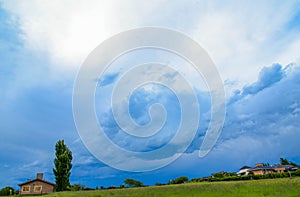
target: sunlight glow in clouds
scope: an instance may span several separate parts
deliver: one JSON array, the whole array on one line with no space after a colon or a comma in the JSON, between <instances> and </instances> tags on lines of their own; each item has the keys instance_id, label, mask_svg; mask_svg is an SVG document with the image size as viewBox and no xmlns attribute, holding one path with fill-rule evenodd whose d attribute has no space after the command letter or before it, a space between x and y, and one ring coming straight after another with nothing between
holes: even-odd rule
<instances>
[{"instance_id":1,"label":"sunlight glow in clouds","mask_svg":"<svg viewBox=\"0 0 300 197\"><path fill-rule=\"evenodd\" d=\"M22 37L27 46L35 50L43 50L48 52L54 62L60 61L63 65L78 67L87 54L105 39L116 33L141 26L163 26L173 28L183 32L195 39L208 51L220 69L223 79L237 80L243 83L249 83L255 81L256 73L264 66L272 62L286 64L299 61L297 53L300 37L296 30L290 31L284 29L289 25L298 21L293 21L300 4L296 1L270 1L266 2L256 1L250 3L234 2L229 4L219 1L199 2L195 1L188 2L158 0L150 3L145 3L138 1L111 1L107 2L99 1L78 1L74 4L69 1L24 1L4 1L3 6L19 19L21 30L25 33Z\"/></svg>"}]
</instances>

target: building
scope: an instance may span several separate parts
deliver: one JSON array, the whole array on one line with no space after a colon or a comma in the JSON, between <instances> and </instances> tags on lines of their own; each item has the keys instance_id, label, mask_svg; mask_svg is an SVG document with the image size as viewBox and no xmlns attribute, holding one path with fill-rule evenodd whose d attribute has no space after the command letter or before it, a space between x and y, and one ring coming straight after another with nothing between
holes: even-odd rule
<instances>
[{"instance_id":1,"label":"building","mask_svg":"<svg viewBox=\"0 0 300 197\"><path fill-rule=\"evenodd\" d=\"M56 184L46 181L47 180L43 180L43 174L41 173L37 173L37 175L36 179L32 180L29 180L23 183L19 184L20 188L20 194L23 195L29 194L31 195L38 194L42 194L53 193L54 191L54 185Z\"/></svg>"},{"instance_id":2,"label":"building","mask_svg":"<svg viewBox=\"0 0 300 197\"><path fill-rule=\"evenodd\" d=\"M256 166L256 167L249 169L248 174L259 175L263 175L272 173L276 172L273 167L267 166Z\"/></svg>"},{"instance_id":3,"label":"building","mask_svg":"<svg viewBox=\"0 0 300 197\"><path fill-rule=\"evenodd\" d=\"M255 164L255 167L263 167L264 165L264 163L259 163Z\"/></svg>"},{"instance_id":4,"label":"building","mask_svg":"<svg viewBox=\"0 0 300 197\"><path fill-rule=\"evenodd\" d=\"M240 168L239 172L237 174L241 176L244 175L248 175L249 171L250 168L251 170L251 167L247 166L242 166L244 167Z\"/></svg>"},{"instance_id":5,"label":"building","mask_svg":"<svg viewBox=\"0 0 300 197\"><path fill-rule=\"evenodd\" d=\"M273 167L275 171L279 173L284 172L294 171L298 169L298 168L292 165L274 165Z\"/></svg>"},{"instance_id":6,"label":"building","mask_svg":"<svg viewBox=\"0 0 300 197\"><path fill-rule=\"evenodd\" d=\"M281 165L267 166L263 165L265 164L259 163L254 165L256 166L252 168L248 166L243 166L239 171L237 174L241 176L244 175L263 175L273 173L278 173L294 171L298 169L299 168L292 165Z\"/></svg>"}]
</instances>

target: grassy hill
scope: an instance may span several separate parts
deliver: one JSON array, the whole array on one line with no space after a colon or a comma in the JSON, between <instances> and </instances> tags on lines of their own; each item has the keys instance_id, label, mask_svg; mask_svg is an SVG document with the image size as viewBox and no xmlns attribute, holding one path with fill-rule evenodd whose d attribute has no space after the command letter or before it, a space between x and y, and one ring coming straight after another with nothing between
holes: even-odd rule
<instances>
[{"instance_id":1,"label":"grassy hill","mask_svg":"<svg viewBox=\"0 0 300 197\"><path fill-rule=\"evenodd\" d=\"M110 196L119 197L135 197L140 196L144 197L151 196L159 196L163 197L170 196L203 196L207 197L214 196L231 196L245 196L249 197L270 196L285 196L283 197L292 196L300 196L300 178L299 177L295 178L289 178L260 180L242 181L220 182L213 182L191 183L176 185L172 185L149 187L135 188L115 189L107 190L91 191L69 192L62 192L56 193L49 195L45 195L48 197L63 197L68 196L73 197L77 196L106 197Z\"/></svg>"}]
</instances>

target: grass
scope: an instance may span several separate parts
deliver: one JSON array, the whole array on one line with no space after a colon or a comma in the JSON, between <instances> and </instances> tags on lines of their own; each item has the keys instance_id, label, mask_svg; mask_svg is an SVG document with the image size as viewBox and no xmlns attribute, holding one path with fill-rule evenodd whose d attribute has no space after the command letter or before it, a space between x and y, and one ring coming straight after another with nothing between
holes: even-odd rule
<instances>
[{"instance_id":1,"label":"grass","mask_svg":"<svg viewBox=\"0 0 300 197\"><path fill-rule=\"evenodd\" d=\"M68 192L59 192L47 195L44 196L49 197L73 197L77 196L96 197L136 197L140 196L145 197L149 196L153 197L180 196L195 196L199 197L203 196L207 197L214 196L230 197L235 196L257 197L264 196L270 196L274 197L279 196L290 197L300 197L300 177L295 178L291 178L271 179L243 181L219 182L211 182L191 183L176 185L157 186L153 187L134 188L116 189L108 190L90 191Z\"/></svg>"}]
</instances>

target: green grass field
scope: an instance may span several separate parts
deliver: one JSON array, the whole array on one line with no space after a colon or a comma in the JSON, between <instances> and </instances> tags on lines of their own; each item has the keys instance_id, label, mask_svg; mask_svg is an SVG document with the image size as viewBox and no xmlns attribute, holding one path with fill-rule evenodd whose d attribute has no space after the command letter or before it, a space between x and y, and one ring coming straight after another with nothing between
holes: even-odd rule
<instances>
[{"instance_id":1,"label":"green grass field","mask_svg":"<svg viewBox=\"0 0 300 197\"><path fill-rule=\"evenodd\" d=\"M290 196L295 197L300 197L300 178L283 178L281 179L271 179L244 181L220 182L213 182L191 183L176 185L157 186L153 187L133 188L119 189L107 190L91 191L69 192L62 192L56 193L49 195L45 195L48 197L60 197L71 196L69 197L77 196L106 197L110 196L119 197L135 197L140 196L145 197L149 196L153 197L158 196L164 197L169 196L203 196L207 197L214 196L220 196L224 197L240 196L253 197L268 196L277 197L275 196L286 197Z\"/></svg>"}]
</instances>

